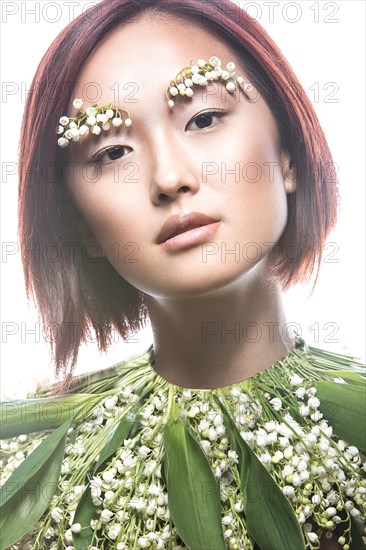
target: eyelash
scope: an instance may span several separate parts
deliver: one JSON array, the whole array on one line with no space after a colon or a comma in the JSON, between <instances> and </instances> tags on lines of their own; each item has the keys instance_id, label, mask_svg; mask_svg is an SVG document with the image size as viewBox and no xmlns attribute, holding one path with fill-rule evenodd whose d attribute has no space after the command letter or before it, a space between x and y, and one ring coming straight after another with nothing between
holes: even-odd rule
<instances>
[{"instance_id":1,"label":"eyelash","mask_svg":"<svg viewBox=\"0 0 366 550\"><path fill-rule=\"evenodd\" d=\"M104 157L114 150L126 149L128 146L115 145L113 146L107 146L91 156L86 162L87 165L96 165L102 162ZM217 124L219 124L224 116L227 115L227 112L218 108L213 109L205 111L199 113L192 118L187 125L188 126L193 122L198 121L196 120L205 115L218 116L219 118ZM123 158L123 156L116 159L108 159L106 160L112 163L115 162ZM199 128L199 130L205 131L207 128Z\"/></svg>"}]
</instances>

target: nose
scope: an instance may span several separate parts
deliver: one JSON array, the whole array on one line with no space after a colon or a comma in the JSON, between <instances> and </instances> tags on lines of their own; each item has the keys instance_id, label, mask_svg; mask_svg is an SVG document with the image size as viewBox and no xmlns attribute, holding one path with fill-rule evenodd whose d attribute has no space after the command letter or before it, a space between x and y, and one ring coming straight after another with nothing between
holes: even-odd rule
<instances>
[{"instance_id":1,"label":"nose","mask_svg":"<svg viewBox=\"0 0 366 550\"><path fill-rule=\"evenodd\" d=\"M154 140L154 144L151 150L151 165L152 169L151 176L151 199L154 205L158 205L176 200L181 195L186 194L190 194L194 195L199 190L200 184L200 179L199 168L195 166L189 151L188 144L183 142L178 136L174 136L172 132L162 132L158 137L155 133Z\"/></svg>"}]
</instances>

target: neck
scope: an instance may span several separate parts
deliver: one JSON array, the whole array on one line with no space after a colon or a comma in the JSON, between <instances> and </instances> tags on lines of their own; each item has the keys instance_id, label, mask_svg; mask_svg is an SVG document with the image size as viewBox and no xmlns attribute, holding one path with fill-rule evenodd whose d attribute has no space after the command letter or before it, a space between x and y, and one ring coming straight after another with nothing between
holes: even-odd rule
<instances>
[{"instance_id":1,"label":"neck","mask_svg":"<svg viewBox=\"0 0 366 550\"><path fill-rule=\"evenodd\" d=\"M262 280L248 281L246 286L232 285L205 296L185 296L173 300L159 297L144 296L151 320L154 340L155 371L170 383L188 388L211 389L233 384L242 381L271 366L274 362L288 354L295 344L294 334L287 327L279 287Z\"/></svg>"}]
</instances>

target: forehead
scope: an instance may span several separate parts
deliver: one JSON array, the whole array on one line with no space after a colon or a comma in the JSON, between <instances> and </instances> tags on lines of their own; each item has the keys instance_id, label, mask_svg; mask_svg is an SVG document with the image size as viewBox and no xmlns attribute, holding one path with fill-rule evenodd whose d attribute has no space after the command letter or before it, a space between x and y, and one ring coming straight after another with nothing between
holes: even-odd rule
<instances>
[{"instance_id":1,"label":"forehead","mask_svg":"<svg viewBox=\"0 0 366 550\"><path fill-rule=\"evenodd\" d=\"M81 97L86 104L96 103L103 105L111 102L130 103L131 107L139 103L149 103L157 109L160 102L166 107L167 100L164 91L180 70L194 59L202 58L207 59L214 55L220 57L224 66L231 60L239 67L240 61L220 38L196 22L166 16L145 14L138 21L120 25L111 31L97 47L85 63L77 79L77 83L72 97ZM244 74L242 70L238 74Z\"/></svg>"}]
</instances>

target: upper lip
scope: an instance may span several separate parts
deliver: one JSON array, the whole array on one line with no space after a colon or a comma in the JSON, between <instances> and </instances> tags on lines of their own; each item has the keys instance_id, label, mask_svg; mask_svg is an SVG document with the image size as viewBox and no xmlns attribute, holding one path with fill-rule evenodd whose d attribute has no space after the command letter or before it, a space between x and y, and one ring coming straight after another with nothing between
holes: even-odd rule
<instances>
[{"instance_id":1,"label":"upper lip","mask_svg":"<svg viewBox=\"0 0 366 550\"><path fill-rule=\"evenodd\" d=\"M160 231L157 238L157 243L160 244L176 235L189 230L195 228L217 222L218 220L200 212L184 211L177 215L173 215L167 218Z\"/></svg>"}]
</instances>

